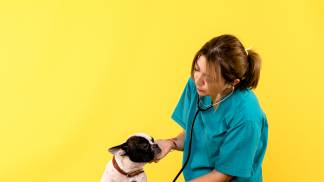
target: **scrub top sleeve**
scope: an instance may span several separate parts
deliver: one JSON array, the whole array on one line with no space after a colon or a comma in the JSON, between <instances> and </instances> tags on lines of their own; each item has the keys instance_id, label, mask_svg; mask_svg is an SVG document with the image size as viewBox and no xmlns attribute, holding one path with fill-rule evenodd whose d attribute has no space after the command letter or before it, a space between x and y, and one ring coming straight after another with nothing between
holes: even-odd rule
<instances>
[{"instance_id":1,"label":"scrub top sleeve","mask_svg":"<svg viewBox=\"0 0 324 182\"><path fill-rule=\"evenodd\" d=\"M235 126L231 126L227 133L223 142L220 148L219 154L216 158L215 165L215 170L219 171L219 172L233 176L242 177L249 177L251 176L254 159L257 148L261 135L260 129L255 122L251 121L244 121L242 122L238 122Z\"/></svg>"},{"instance_id":2,"label":"scrub top sleeve","mask_svg":"<svg viewBox=\"0 0 324 182\"><path fill-rule=\"evenodd\" d=\"M188 120L189 111L189 107L192 99L191 100L192 92L192 88L194 83L190 76L187 82L180 98L180 99L173 112L171 118L175 121L184 129L186 129L187 120Z\"/></svg>"}]
</instances>

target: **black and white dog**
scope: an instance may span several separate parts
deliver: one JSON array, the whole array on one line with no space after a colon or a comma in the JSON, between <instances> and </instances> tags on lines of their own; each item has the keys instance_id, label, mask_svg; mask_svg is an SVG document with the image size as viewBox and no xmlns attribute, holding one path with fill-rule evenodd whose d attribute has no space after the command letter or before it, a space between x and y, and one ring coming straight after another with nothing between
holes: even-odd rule
<instances>
[{"instance_id":1,"label":"black and white dog","mask_svg":"<svg viewBox=\"0 0 324 182\"><path fill-rule=\"evenodd\" d=\"M109 152L110 152L114 155L112 160L107 163L105 170L103 176L102 174L101 182L146 182L147 180L146 176L143 170L144 165L153 161L155 158L161 151L160 147L155 143L153 138L148 135L144 133L137 133L130 136L125 143L114 147L109 148Z\"/></svg>"}]
</instances>

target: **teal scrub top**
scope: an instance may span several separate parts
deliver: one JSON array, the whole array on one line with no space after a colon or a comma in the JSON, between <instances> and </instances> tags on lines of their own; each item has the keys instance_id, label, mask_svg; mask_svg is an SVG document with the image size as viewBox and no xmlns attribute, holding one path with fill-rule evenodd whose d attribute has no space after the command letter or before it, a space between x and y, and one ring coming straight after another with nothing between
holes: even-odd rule
<instances>
[{"instance_id":1,"label":"teal scrub top","mask_svg":"<svg viewBox=\"0 0 324 182\"><path fill-rule=\"evenodd\" d=\"M232 182L262 182L262 162L266 151L268 135L268 125L265 113L263 112L255 95L251 89L235 89L232 95L222 102L220 104L217 110L213 108L203 112L198 113L194 126L192 139L191 154L190 159L183 171L185 182L209 173L215 170L225 174L233 176ZM175 108L171 117L185 130L185 138L182 165L183 165L188 155L188 151L190 135L190 131L194 116L197 110L197 93L195 84L190 76L187 82L179 101ZM209 105L213 102L210 96L201 96L201 101L205 105Z\"/></svg>"}]
</instances>

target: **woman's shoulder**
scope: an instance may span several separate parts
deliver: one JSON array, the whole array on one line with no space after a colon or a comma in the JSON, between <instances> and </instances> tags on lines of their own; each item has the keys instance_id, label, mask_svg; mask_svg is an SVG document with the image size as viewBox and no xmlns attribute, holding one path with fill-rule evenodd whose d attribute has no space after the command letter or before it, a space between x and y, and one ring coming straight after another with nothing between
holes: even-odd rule
<instances>
[{"instance_id":1,"label":"woman's shoulder","mask_svg":"<svg viewBox=\"0 0 324 182\"><path fill-rule=\"evenodd\" d=\"M186 88L189 89L189 93L190 92L192 96L194 96L196 92L196 88L194 80L193 81L192 77L189 77L186 84Z\"/></svg>"},{"instance_id":2,"label":"woman's shoulder","mask_svg":"<svg viewBox=\"0 0 324 182\"><path fill-rule=\"evenodd\" d=\"M264 118L264 113L260 105L257 97L253 91L254 90L248 89L243 89L241 90L237 90L237 92L234 96L232 100L233 104L232 103L233 108L231 108L232 110L228 116L227 114L227 121L229 122L233 122L232 124L236 122L253 122L261 120L265 119Z\"/></svg>"},{"instance_id":3,"label":"woman's shoulder","mask_svg":"<svg viewBox=\"0 0 324 182\"><path fill-rule=\"evenodd\" d=\"M191 78L193 77L189 77L187 83L191 88L191 89L195 89L195 83L193 79Z\"/></svg>"},{"instance_id":4,"label":"woman's shoulder","mask_svg":"<svg viewBox=\"0 0 324 182\"><path fill-rule=\"evenodd\" d=\"M249 111L251 109L261 108L257 97L253 90L251 89L238 89L237 92L238 93L234 95L237 96L234 98L236 103L238 103L237 105L238 109L242 110L246 110Z\"/></svg>"}]
</instances>

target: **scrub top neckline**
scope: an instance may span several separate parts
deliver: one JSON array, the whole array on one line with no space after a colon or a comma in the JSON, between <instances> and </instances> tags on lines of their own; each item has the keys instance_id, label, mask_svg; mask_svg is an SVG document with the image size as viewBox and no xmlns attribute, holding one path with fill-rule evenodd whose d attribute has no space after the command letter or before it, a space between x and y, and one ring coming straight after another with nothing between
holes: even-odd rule
<instances>
[{"instance_id":1,"label":"scrub top neckline","mask_svg":"<svg viewBox=\"0 0 324 182\"><path fill-rule=\"evenodd\" d=\"M213 104L212 101L211 96L200 96L201 101L204 106L207 107Z\"/></svg>"}]
</instances>

